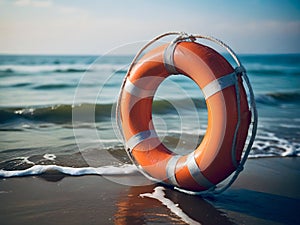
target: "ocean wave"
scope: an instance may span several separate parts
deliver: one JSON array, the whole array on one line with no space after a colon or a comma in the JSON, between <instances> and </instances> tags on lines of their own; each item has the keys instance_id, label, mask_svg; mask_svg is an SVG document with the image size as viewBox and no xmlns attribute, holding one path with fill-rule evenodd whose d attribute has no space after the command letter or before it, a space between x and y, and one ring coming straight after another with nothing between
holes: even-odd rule
<instances>
[{"instance_id":1,"label":"ocean wave","mask_svg":"<svg viewBox=\"0 0 300 225\"><path fill-rule=\"evenodd\" d=\"M80 72L80 73L84 72L91 71L91 69L85 68L68 68L66 69L56 69L52 72L61 73L73 73Z\"/></svg>"},{"instance_id":2,"label":"ocean wave","mask_svg":"<svg viewBox=\"0 0 300 225\"><path fill-rule=\"evenodd\" d=\"M206 109L206 104L204 99L202 98L197 99L195 98L189 98L187 99L183 98L181 99L159 100L155 100L152 105L153 113L158 114L173 113L177 113L176 108L178 109L179 108L184 110L197 109Z\"/></svg>"},{"instance_id":3,"label":"ocean wave","mask_svg":"<svg viewBox=\"0 0 300 225\"><path fill-rule=\"evenodd\" d=\"M251 68L253 69L249 68L251 69L247 69L247 71L250 75L252 74L256 74L268 76L285 75L292 75L299 76L300 74L300 72L298 68L293 69L289 68L277 68L279 69L273 68L261 68L257 69Z\"/></svg>"},{"instance_id":4,"label":"ocean wave","mask_svg":"<svg viewBox=\"0 0 300 225\"><path fill-rule=\"evenodd\" d=\"M112 176L117 175L125 175L138 173L138 169L133 165L131 165L123 145L115 145L115 146L100 150L97 148L92 148L80 153L75 153L72 155L58 155L51 153L46 153L39 155L35 155L24 157L19 157L13 158L0 162L0 177L6 178L39 175L51 175L66 175L71 176L94 175ZM272 157L300 157L300 144L277 136L273 133L267 132L260 132L256 138L249 156L249 159ZM89 157L92 157L93 161L93 166L88 164ZM177 143L181 137L174 137L173 141ZM107 158L107 155L102 152L105 151L113 158ZM99 156L98 163L95 155ZM102 153L104 157L100 157Z\"/></svg>"},{"instance_id":5,"label":"ocean wave","mask_svg":"<svg viewBox=\"0 0 300 225\"><path fill-rule=\"evenodd\" d=\"M17 88L31 86L32 84L33 83L25 82L23 83L19 83L11 85L8 87L13 87ZM7 85L3 86L6 87L7 87ZM2 85L1 87L3 87Z\"/></svg>"},{"instance_id":6,"label":"ocean wave","mask_svg":"<svg viewBox=\"0 0 300 225\"><path fill-rule=\"evenodd\" d=\"M47 84L35 86L34 85L33 89L38 90L47 90L56 89L73 88L77 86L77 84L73 85L75 84L66 84L61 83L57 84Z\"/></svg>"},{"instance_id":7,"label":"ocean wave","mask_svg":"<svg viewBox=\"0 0 300 225\"><path fill-rule=\"evenodd\" d=\"M0 65L0 71L2 74L2 76L6 74L10 75L17 74L15 75L22 74L31 74L40 73L81 73L95 71L106 71L108 70L115 73L127 74L128 64L106 64L96 63L94 64L65 64L27 65L14 64L8 65ZM262 66L248 66L250 67L245 69L247 69L247 73L251 75L254 74L269 76L278 75L293 75L297 76L300 75L300 71L299 68L283 67L278 68L273 66L268 67Z\"/></svg>"},{"instance_id":8,"label":"ocean wave","mask_svg":"<svg viewBox=\"0 0 300 225\"><path fill-rule=\"evenodd\" d=\"M6 170L0 169L0 177L4 178L30 176L48 174L53 175L61 173L62 174L72 176L94 175L107 176L114 176L118 175L118 176L122 175L127 176L130 174L135 174L139 172L136 166L130 164L126 164L118 167L114 166L93 167L85 167L77 168L61 166L53 165L35 165L26 169L22 170Z\"/></svg>"},{"instance_id":9,"label":"ocean wave","mask_svg":"<svg viewBox=\"0 0 300 225\"><path fill-rule=\"evenodd\" d=\"M242 56L241 58L248 73L251 74L263 75L267 76L274 75L274 76L281 75L296 75L296 76L300 75L300 67L299 69L300 55L298 54L292 54L288 55L254 55Z\"/></svg>"},{"instance_id":10,"label":"ocean wave","mask_svg":"<svg viewBox=\"0 0 300 225\"><path fill-rule=\"evenodd\" d=\"M15 75L15 76L27 74L31 75L43 73L82 73L96 71L107 71L117 73L126 73L127 71L127 67L129 67L122 64L55 64L53 65L0 65L0 76L11 76Z\"/></svg>"},{"instance_id":11,"label":"ocean wave","mask_svg":"<svg viewBox=\"0 0 300 225\"><path fill-rule=\"evenodd\" d=\"M284 138L276 136L274 133L268 132L262 132L258 133L255 140L250 153L249 158L270 157L283 157L300 156L300 143L295 142Z\"/></svg>"},{"instance_id":12,"label":"ocean wave","mask_svg":"<svg viewBox=\"0 0 300 225\"><path fill-rule=\"evenodd\" d=\"M37 73L50 73L54 72L59 73L70 73L83 72L90 71L89 65L82 64L71 64L69 65L0 65L0 73L1 71L3 76L6 72L10 75L17 74L15 75L22 74L32 74L30 75Z\"/></svg>"},{"instance_id":13,"label":"ocean wave","mask_svg":"<svg viewBox=\"0 0 300 225\"><path fill-rule=\"evenodd\" d=\"M4 123L16 119L24 119L34 121L43 121L53 123L68 123L72 122L72 111L77 110L84 114L91 111L95 112L95 118L96 122L100 120L110 119L116 103L97 104L83 103L85 104L74 105L70 104L45 106L23 107L25 108L16 107L0 108L0 123ZM187 99L183 98L182 99L154 100L152 107L153 114L178 114L177 110L179 109L188 112L195 109L200 110L206 109L206 104L204 98L191 98ZM292 104L299 105L300 99L300 91L292 91L290 92L273 92L256 95L256 100L258 104L267 105L277 105L289 103ZM66 88L71 88L74 86L70 84L62 84L46 84L32 87L33 89L44 90ZM91 121L90 118L86 118L82 117L83 122L87 122ZM23 84L27 86L27 83ZM188 101L191 104L187 104Z\"/></svg>"},{"instance_id":14,"label":"ocean wave","mask_svg":"<svg viewBox=\"0 0 300 225\"><path fill-rule=\"evenodd\" d=\"M262 94L257 95L256 98L257 103L270 105L274 105L282 103L299 103L300 101L300 92L298 91L292 91L290 92L273 92Z\"/></svg>"},{"instance_id":15,"label":"ocean wave","mask_svg":"<svg viewBox=\"0 0 300 225\"><path fill-rule=\"evenodd\" d=\"M83 115L90 115L90 112L93 112L94 118L89 118L82 115L80 122L88 122L101 121L110 119L114 110L115 105L114 103L100 104L93 104L85 103L87 104L71 105L62 105L44 106L28 107L22 108L16 107L0 108L0 123L4 123L9 122L13 120L23 119L31 121L40 121L54 123L72 123L72 111L80 112ZM175 110L174 105L181 107L184 109L189 110L189 107L203 108L206 107L204 99L192 99L194 104L186 106L186 99L179 99L177 100L160 100L154 101L153 106L153 114L177 113L176 108ZM60 87L60 85L48 85L44 86L39 86L35 88L47 89L51 89Z\"/></svg>"},{"instance_id":16,"label":"ocean wave","mask_svg":"<svg viewBox=\"0 0 300 225\"><path fill-rule=\"evenodd\" d=\"M12 122L10 121L15 120L23 119L35 122L40 122L38 121L46 122L62 124L63 123L72 123L72 110L80 110L81 113L84 114L88 112L95 112L95 119L102 119L106 117L110 117L113 104L100 104L96 105L92 104L81 104L79 105L59 105L39 107L15 108L0 108L0 123ZM88 122L92 120L89 118L85 118L83 115L81 122Z\"/></svg>"},{"instance_id":17,"label":"ocean wave","mask_svg":"<svg viewBox=\"0 0 300 225\"><path fill-rule=\"evenodd\" d=\"M273 92L275 93L270 93L266 94L266 95L271 97L277 100L282 101L289 101L287 102L294 101L300 101L300 92Z\"/></svg>"}]
</instances>

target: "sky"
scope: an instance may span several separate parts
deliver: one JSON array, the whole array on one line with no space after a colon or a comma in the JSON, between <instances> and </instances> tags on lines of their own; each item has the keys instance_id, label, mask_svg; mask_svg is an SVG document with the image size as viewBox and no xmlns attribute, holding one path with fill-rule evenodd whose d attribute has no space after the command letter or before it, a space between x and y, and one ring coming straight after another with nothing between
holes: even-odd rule
<instances>
[{"instance_id":1,"label":"sky","mask_svg":"<svg viewBox=\"0 0 300 225\"><path fill-rule=\"evenodd\" d=\"M0 0L0 54L103 54L119 46L141 41L149 40L158 35L170 31L181 31L189 33L209 35L219 38L233 48L237 53L248 54L300 53L300 0L249 0L245 1L223 0L194 0L178 1L154 0L150 1L140 0L35 0ZM132 54L132 50L128 49L128 54Z\"/></svg>"}]
</instances>

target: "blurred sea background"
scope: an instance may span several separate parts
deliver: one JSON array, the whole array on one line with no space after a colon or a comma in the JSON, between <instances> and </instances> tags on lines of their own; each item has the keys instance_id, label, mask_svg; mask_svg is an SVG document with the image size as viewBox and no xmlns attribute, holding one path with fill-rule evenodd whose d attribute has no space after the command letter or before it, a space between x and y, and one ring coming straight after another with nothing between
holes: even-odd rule
<instances>
[{"instance_id":1,"label":"blurred sea background","mask_svg":"<svg viewBox=\"0 0 300 225\"><path fill-rule=\"evenodd\" d=\"M85 56L41 55L0 55L0 170L23 170L36 165L54 165L78 168L89 166L98 167L109 165L120 166L129 162L116 126L114 114L115 106L123 79L134 56L130 55ZM250 154L250 158L265 157L275 157L300 156L300 54L255 55L244 55L239 56L246 69L254 90L259 115L258 134ZM171 76L163 82L156 93L153 105L153 118L156 129L162 140L169 148L184 154L192 150L198 144L205 133L207 122L207 113L204 99L200 90L193 81L183 76ZM72 121L72 112L81 112L81 120Z\"/></svg>"}]
</instances>

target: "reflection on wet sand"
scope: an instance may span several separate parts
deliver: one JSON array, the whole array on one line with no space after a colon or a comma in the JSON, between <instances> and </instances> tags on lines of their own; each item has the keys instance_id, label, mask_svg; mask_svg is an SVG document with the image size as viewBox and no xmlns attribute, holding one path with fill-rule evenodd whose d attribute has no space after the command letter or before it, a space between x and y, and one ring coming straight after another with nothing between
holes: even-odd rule
<instances>
[{"instance_id":1,"label":"reflection on wet sand","mask_svg":"<svg viewBox=\"0 0 300 225\"><path fill-rule=\"evenodd\" d=\"M128 195L123 197L117 204L118 209L114 217L115 224L121 225L128 224L128 225L153 223L168 224L186 224L185 220L181 217L172 212L168 207L158 200L145 196L145 193L152 194L157 186L151 185L152 186L133 187L129 189ZM224 214L200 196L192 196L169 189L164 189L165 196L163 197L174 203L177 208L181 209L183 213L190 219L190 224L215 224L230 225L235 224L227 218Z\"/></svg>"}]
</instances>

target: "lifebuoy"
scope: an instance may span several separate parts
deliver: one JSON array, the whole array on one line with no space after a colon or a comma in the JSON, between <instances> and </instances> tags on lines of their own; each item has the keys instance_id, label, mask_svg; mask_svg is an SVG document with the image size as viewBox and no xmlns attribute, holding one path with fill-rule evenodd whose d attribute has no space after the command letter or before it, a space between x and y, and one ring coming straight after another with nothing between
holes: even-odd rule
<instances>
[{"instance_id":1,"label":"lifebuoy","mask_svg":"<svg viewBox=\"0 0 300 225\"><path fill-rule=\"evenodd\" d=\"M145 173L156 180L184 189L197 192L207 190L214 186L226 178L236 170L240 162L247 136L251 118L247 97L239 71L234 69L224 57L211 48L193 41L180 41L175 43L162 45L148 52L134 64L126 79L124 87L121 92L120 107L121 126L126 143L126 147L133 159ZM205 96L208 113L208 126L203 140L193 152L187 155L179 155L174 153L161 142L155 131L152 121L152 103L155 92L162 81L172 74L182 74L192 79L199 87Z\"/></svg>"}]
</instances>

